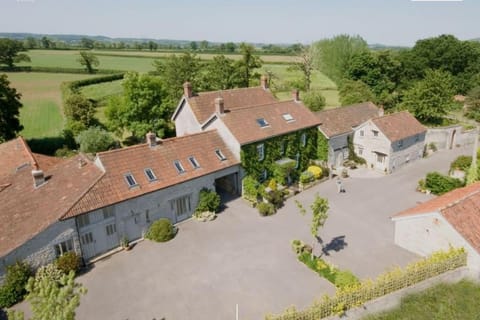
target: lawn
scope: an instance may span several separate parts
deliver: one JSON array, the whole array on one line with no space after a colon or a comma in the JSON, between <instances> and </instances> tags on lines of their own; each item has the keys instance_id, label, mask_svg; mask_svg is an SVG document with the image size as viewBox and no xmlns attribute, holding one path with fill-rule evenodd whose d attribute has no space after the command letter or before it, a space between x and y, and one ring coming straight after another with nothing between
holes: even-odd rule
<instances>
[{"instance_id":1,"label":"lawn","mask_svg":"<svg viewBox=\"0 0 480 320\"><path fill-rule=\"evenodd\" d=\"M10 82L12 87L16 88L22 95L21 100L23 106L20 110L20 120L25 129L20 134L27 138L36 138L57 136L63 128L64 124L64 119L62 109L62 100L60 88L61 83L65 81L72 81L91 77L90 75L72 74L34 73L18 72L20 73L6 73Z\"/></svg>"},{"instance_id":2,"label":"lawn","mask_svg":"<svg viewBox=\"0 0 480 320\"><path fill-rule=\"evenodd\" d=\"M105 123L106 119L104 111L107 104L109 98L117 95L121 95L123 91L122 84L122 80L118 80L116 81L108 82L92 85L86 86L81 88L81 92L87 97L96 101L97 103L96 117L101 123Z\"/></svg>"},{"instance_id":3,"label":"lawn","mask_svg":"<svg viewBox=\"0 0 480 320\"><path fill-rule=\"evenodd\" d=\"M441 284L433 287L422 292L405 297L399 307L390 311L368 316L362 319L365 320L428 320L433 319L437 320L458 319L480 319L480 305L478 302L480 299L480 285L466 280L463 280L455 284Z\"/></svg>"}]
</instances>

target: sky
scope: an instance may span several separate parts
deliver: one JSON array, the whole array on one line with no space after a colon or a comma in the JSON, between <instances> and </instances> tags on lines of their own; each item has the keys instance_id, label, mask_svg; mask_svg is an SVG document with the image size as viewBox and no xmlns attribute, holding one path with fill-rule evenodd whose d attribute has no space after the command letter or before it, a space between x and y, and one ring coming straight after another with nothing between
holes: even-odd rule
<instances>
[{"instance_id":1,"label":"sky","mask_svg":"<svg viewBox=\"0 0 480 320\"><path fill-rule=\"evenodd\" d=\"M448 1L377 0L176 0L0 0L0 32L23 32L47 34L65 34L100 35L112 37L126 37L221 42L295 43L299 42L306 44L340 34L360 35L370 44L378 43L388 45L413 46L416 40L443 34L452 34L462 40L480 37L480 0Z\"/></svg>"}]
</instances>

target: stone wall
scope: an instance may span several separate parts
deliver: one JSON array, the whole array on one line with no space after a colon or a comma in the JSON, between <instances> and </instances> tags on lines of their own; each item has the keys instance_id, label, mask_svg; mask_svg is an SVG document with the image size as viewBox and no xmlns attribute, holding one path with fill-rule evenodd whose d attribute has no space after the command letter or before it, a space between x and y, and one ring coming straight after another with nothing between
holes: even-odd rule
<instances>
[{"instance_id":1,"label":"stone wall","mask_svg":"<svg viewBox=\"0 0 480 320\"><path fill-rule=\"evenodd\" d=\"M476 134L476 130L465 130L461 125L451 126L439 128L428 128L425 141L427 145L433 143L439 150L446 149L451 149L457 146L471 145L474 141Z\"/></svg>"}]
</instances>

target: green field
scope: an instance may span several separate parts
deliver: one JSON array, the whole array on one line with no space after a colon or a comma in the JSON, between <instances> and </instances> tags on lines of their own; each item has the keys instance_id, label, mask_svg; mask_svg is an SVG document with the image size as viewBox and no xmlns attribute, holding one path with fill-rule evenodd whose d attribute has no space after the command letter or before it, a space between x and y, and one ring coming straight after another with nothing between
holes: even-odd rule
<instances>
[{"instance_id":1,"label":"green field","mask_svg":"<svg viewBox=\"0 0 480 320\"><path fill-rule=\"evenodd\" d=\"M16 88L18 92L22 94L21 101L23 106L20 110L20 120L25 129L20 134L27 138L36 138L57 136L63 128L64 124L64 120L62 108L62 100L60 88L61 83L65 81L72 81L91 77L91 75L70 74L36 73L17 72L15 73L6 73L10 82L12 87Z\"/></svg>"},{"instance_id":2,"label":"green field","mask_svg":"<svg viewBox=\"0 0 480 320\"><path fill-rule=\"evenodd\" d=\"M438 320L465 319L480 319L480 305L478 302L480 299L480 286L476 283L464 280L455 284L441 284L426 290L420 293L410 295L404 298L400 306L393 310L365 317L363 320L429 320L433 319Z\"/></svg>"}]
</instances>

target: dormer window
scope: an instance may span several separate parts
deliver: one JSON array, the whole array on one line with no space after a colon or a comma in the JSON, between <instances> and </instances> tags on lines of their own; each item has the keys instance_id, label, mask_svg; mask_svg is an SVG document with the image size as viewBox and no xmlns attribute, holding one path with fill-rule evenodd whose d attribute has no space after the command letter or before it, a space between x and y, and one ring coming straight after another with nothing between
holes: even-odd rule
<instances>
[{"instance_id":1,"label":"dormer window","mask_svg":"<svg viewBox=\"0 0 480 320\"><path fill-rule=\"evenodd\" d=\"M260 127L268 127L269 125L269 123L263 118L260 118L256 119L256 120Z\"/></svg>"},{"instance_id":2,"label":"dormer window","mask_svg":"<svg viewBox=\"0 0 480 320\"><path fill-rule=\"evenodd\" d=\"M174 165L178 173L180 173L180 174L185 172L185 170L182 165L180 161L179 160L175 160L174 163Z\"/></svg>"},{"instance_id":3,"label":"dormer window","mask_svg":"<svg viewBox=\"0 0 480 320\"><path fill-rule=\"evenodd\" d=\"M157 180L157 178L154 173L152 169L151 168L148 168L144 169L144 172L150 183L151 182Z\"/></svg>"},{"instance_id":4,"label":"dormer window","mask_svg":"<svg viewBox=\"0 0 480 320\"><path fill-rule=\"evenodd\" d=\"M283 119L288 122L291 122L295 120L291 114L290 113L286 113L282 115Z\"/></svg>"},{"instance_id":5,"label":"dormer window","mask_svg":"<svg viewBox=\"0 0 480 320\"><path fill-rule=\"evenodd\" d=\"M124 176L127 183L130 188L137 186L138 184L135 179L133 175L130 173L126 173L128 174L124 174L126 175Z\"/></svg>"},{"instance_id":6,"label":"dormer window","mask_svg":"<svg viewBox=\"0 0 480 320\"><path fill-rule=\"evenodd\" d=\"M200 165L194 156L192 156L188 158L189 161L193 168L196 169L200 168Z\"/></svg>"},{"instance_id":7,"label":"dormer window","mask_svg":"<svg viewBox=\"0 0 480 320\"><path fill-rule=\"evenodd\" d=\"M220 149L216 149L215 152L216 156L220 159L219 160L223 161L227 159L221 151Z\"/></svg>"}]
</instances>

